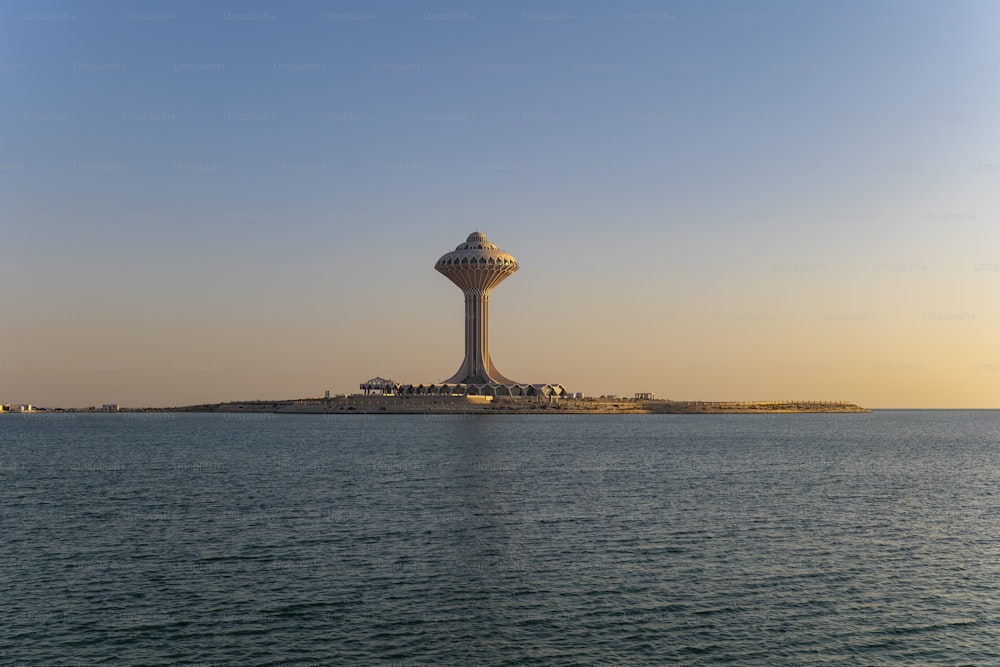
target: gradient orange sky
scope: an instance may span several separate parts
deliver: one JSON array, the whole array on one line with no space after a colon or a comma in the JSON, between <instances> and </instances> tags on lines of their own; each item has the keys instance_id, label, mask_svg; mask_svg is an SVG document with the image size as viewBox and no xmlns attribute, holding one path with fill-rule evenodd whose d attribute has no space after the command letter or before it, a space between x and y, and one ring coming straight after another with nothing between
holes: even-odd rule
<instances>
[{"instance_id":1,"label":"gradient orange sky","mask_svg":"<svg viewBox=\"0 0 1000 667\"><path fill-rule=\"evenodd\" d=\"M158 406L349 393L373 375L424 384L448 378L462 362L462 294L432 266L476 229L517 258L522 268L494 291L491 303L491 352L498 369L517 381L559 383L588 395L646 393L679 400L849 400L868 407L999 408L1000 400L1000 48L995 37L1000 5L985 3L845 3L833 14L821 5L680 3L510 5L429 13L393 3L372 3L369 16L330 14L322 3L272 4L245 19L190 2L145 15L133 4L69 5L40 14L15 1L0 10L0 214L5 222L0 245L0 402L52 406Z\"/></svg>"}]
</instances>

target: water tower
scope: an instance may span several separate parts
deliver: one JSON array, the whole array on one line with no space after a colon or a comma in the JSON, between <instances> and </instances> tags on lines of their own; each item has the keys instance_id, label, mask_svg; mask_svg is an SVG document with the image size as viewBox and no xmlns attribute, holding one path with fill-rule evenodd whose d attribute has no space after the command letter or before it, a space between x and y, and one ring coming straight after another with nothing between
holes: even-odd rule
<instances>
[{"instance_id":1,"label":"water tower","mask_svg":"<svg viewBox=\"0 0 1000 667\"><path fill-rule=\"evenodd\" d=\"M489 295L494 288L518 269L517 260L491 243L483 233L476 231L468 236L467 240L453 251L441 256L434 268L461 288L465 296L465 358L458 372L444 383L450 384L516 384L498 372L491 359L489 352Z\"/></svg>"}]
</instances>

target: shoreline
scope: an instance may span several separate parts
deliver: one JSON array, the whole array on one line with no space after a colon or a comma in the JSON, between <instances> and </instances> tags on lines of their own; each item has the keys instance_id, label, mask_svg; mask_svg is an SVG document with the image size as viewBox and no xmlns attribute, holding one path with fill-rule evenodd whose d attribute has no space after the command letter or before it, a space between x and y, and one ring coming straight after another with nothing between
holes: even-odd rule
<instances>
[{"instance_id":1,"label":"shoreline","mask_svg":"<svg viewBox=\"0 0 1000 667\"><path fill-rule=\"evenodd\" d=\"M481 397L350 396L325 399L305 399L282 401L244 401L165 408L160 411L167 412L309 414L369 415L388 414L442 415L451 414L557 414L561 415L584 414L807 414L820 413L847 414L870 413L870 410L849 402L837 401L762 401L728 402L680 401L658 399L572 399L546 400Z\"/></svg>"}]
</instances>

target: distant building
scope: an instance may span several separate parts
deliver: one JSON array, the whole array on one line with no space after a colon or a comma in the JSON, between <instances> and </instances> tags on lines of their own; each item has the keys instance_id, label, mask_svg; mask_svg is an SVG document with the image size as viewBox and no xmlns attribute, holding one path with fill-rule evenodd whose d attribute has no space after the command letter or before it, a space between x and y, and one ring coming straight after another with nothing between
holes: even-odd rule
<instances>
[{"instance_id":1,"label":"distant building","mask_svg":"<svg viewBox=\"0 0 1000 667\"><path fill-rule=\"evenodd\" d=\"M120 412L120 404L104 404L102 407L102 411L107 412Z\"/></svg>"},{"instance_id":2,"label":"distant building","mask_svg":"<svg viewBox=\"0 0 1000 667\"><path fill-rule=\"evenodd\" d=\"M636 392L634 396L636 400L654 400L654 393L650 392Z\"/></svg>"},{"instance_id":3,"label":"distant building","mask_svg":"<svg viewBox=\"0 0 1000 667\"><path fill-rule=\"evenodd\" d=\"M392 395L397 394L401 385L393 380L379 377L375 377L361 384L359 388L363 391L366 396L371 394L380 395Z\"/></svg>"}]
</instances>

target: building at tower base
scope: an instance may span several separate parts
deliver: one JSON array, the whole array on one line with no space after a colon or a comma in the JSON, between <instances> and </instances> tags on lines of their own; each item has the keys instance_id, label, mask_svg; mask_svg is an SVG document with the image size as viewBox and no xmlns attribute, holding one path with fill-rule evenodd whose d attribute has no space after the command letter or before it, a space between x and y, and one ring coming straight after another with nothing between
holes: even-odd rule
<instances>
[{"instance_id":1,"label":"building at tower base","mask_svg":"<svg viewBox=\"0 0 1000 667\"><path fill-rule=\"evenodd\" d=\"M381 385L379 389L382 395L411 396L479 396L525 398L560 398L569 397L567 390L560 384L482 383L442 383L438 384L419 385L407 384ZM368 391L371 385L361 384L361 389Z\"/></svg>"}]
</instances>

